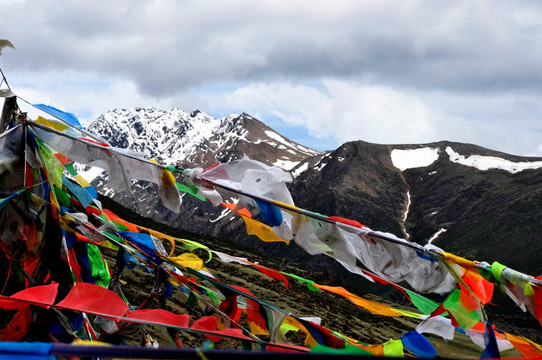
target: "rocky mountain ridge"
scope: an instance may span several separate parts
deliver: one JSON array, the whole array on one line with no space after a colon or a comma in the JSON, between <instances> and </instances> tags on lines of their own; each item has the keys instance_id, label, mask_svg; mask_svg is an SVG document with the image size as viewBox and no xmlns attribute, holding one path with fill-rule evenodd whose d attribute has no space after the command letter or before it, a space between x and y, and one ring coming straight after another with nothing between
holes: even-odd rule
<instances>
[{"instance_id":1,"label":"rocky mountain ridge","mask_svg":"<svg viewBox=\"0 0 542 360\"><path fill-rule=\"evenodd\" d=\"M133 109L115 109L101 116L88 127L91 132L101 135L114 146L141 153L163 164L175 164L179 162L188 167L198 166L203 167L209 166L217 162L229 161L240 157L244 154L251 154L253 159L268 163L289 170L306 157L318 154L319 152L286 139L263 123L247 114L232 114L218 120L198 110L194 110L190 114L176 108L165 111L152 108L135 108Z\"/></svg>"}]
</instances>

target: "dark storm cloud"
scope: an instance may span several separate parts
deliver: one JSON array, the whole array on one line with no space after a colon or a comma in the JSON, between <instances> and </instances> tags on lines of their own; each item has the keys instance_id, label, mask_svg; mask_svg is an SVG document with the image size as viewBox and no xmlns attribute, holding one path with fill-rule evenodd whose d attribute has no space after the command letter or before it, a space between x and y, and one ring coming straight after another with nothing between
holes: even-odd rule
<instances>
[{"instance_id":1,"label":"dark storm cloud","mask_svg":"<svg viewBox=\"0 0 542 360\"><path fill-rule=\"evenodd\" d=\"M156 1L142 2L124 1L106 2L63 1L19 2L15 1L1 7L11 15L1 20L4 36L17 45L17 52L2 60L9 66L43 71L52 68L96 72L97 76L118 76L134 80L144 92L158 96L170 94L201 84L251 80L265 81L279 79L307 82L316 77L331 77L373 81L395 86L439 89L447 91L500 91L510 89L538 89L542 79L539 65L542 61L540 28L507 16L515 10L513 3L479 1L473 2L341 2L337 3L228 1L223 3Z\"/></svg>"}]
</instances>

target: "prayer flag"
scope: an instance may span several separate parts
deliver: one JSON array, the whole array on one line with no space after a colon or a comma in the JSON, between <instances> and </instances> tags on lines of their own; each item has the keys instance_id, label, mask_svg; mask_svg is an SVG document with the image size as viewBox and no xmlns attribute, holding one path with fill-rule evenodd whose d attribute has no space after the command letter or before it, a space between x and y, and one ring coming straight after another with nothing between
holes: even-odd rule
<instances>
[{"instance_id":1,"label":"prayer flag","mask_svg":"<svg viewBox=\"0 0 542 360\"><path fill-rule=\"evenodd\" d=\"M429 340L417 331L413 330L405 334L400 338L403 344L407 349L411 351L417 356L424 358L431 358L435 356L437 352L433 345L428 341Z\"/></svg>"},{"instance_id":2,"label":"prayer flag","mask_svg":"<svg viewBox=\"0 0 542 360\"><path fill-rule=\"evenodd\" d=\"M76 283L65 298L56 305L59 307L77 311L100 315L109 318L113 318L125 315L128 310L127 304L114 292L97 285L86 283Z\"/></svg>"}]
</instances>

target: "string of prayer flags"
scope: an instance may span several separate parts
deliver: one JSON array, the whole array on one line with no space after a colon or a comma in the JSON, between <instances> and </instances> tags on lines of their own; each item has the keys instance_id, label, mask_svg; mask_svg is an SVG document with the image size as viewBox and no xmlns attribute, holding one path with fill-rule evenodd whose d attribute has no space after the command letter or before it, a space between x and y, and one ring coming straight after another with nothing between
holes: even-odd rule
<instances>
[{"instance_id":1,"label":"string of prayer flags","mask_svg":"<svg viewBox=\"0 0 542 360\"><path fill-rule=\"evenodd\" d=\"M284 183L291 180L279 170L246 158L215 166L205 171L190 172L191 178L204 180L209 183L237 193L244 199L233 210L243 204L254 204L256 208L264 209L262 218L276 225L271 228L275 234L285 236L287 241L292 237L298 245L310 254L324 254L333 257L347 269L362 276L367 276L355 266L358 260L370 270L383 278L392 282L408 281L418 292L434 292L443 293L451 290L453 282L447 270L437 261L410 247L397 245L407 242L392 235L372 231L358 223L342 218L330 218L322 216L299 216L308 213L295 208L290 195ZM255 234L269 242L268 237L257 230L244 218L250 234ZM282 210L283 222L278 224L278 217L273 218L270 214L271 209L276 214ZM269 204L267 208L262 207L263 203ZM186 175L190 169L183 171ZM292 210L298 214L291 215ZM392 238L393 242L385 241Z\"/></svg>"},{"instance_id":2,"label":"string of prayer flags","mask_svg":"<svg viewBox=\"0 0 542 360\"><path fill-rule=\"evenodd\" d=\"M403 356L405 349L420 357L436 356L436 349L423 334L434 334L448 340L453 339L455 329L466 333L483 351L483 356L494 357L514 346L523 354L533 355L540 351L540 346L522 338L498 332L487 321L483 307L492 300L494 283L540 320L542 316L541 289L537 280L496 263L487 266L445 253L439 248L412 243L391 234L374 231L356 221L336 216L326 216L295 207L286 186L291 180L290 174L246 158L204 170L190 169L183 171L188 186L178 183L168 168L124 150L115 148L95 137L88 136L60 110L53 108L51 115L60 118L61 122L42 118L17 126L0 136L0 148L14 158L3 162L0 192L8 198L0 202L1 218L0 245L9 271L17 274L6 278L20 288L30 287L10 297L0 296L0 307L16 309L10 325L17 325L21 331L8 332L0 328L0 339L22 339L31 324L32 314L29 304L97 315L99 320L78 315L56 328L70 340L83 333L90 339L97 339L99 332L112 333L118 329L117 320L163 326L206 335L214 342L226 337L242 341L252 341L270 349L308 350L304 347L288 346L285 330L299 330L306 334L305 345L317 349L341 349L345 352L360 351L395 357ZM248 231L267 241L295 242L308 252L332 257L350 271L371 280L389 284L400 290L424 315L369 301L341 287L317 284L312 281L209 249L204 245L164 234L129 223L101 206L96 199L95 189L78 174L71 160L103 168L109 172L110 186L129 191L133 180L143 180L156 184L163 204L175 212L181 204L179 190L227 207L244 219ZM398 339L377 345L364 344L326 328L319 318L298 317L255 296L249 289L224 283L213 275L200 257L190 252L175 254L177 242L190 251L200 249L217 254L222 261L248 265L289 287L288 276L304 284L313 291L333 292L374 314L389 316L407 316L423 320L414 330L408 331ZM159 289L167 283L169 291L182 291L188 303L196 302L203 307L205 316L196 319L190 328L191 316L160 309L131 310L120 288L120 271L133 262L156 276L151 294L165 301L168 293ZM238 204L223 204L221 188L239 194ZM442 304L427 299L416 292L448 293ZM118 255L112 275L101 249ZM12 243L24 252L21 260L14 255ZM44 267L41 262L50 255L55 266ZM170 241L171 251L167 254L161 241ZM396 284L407 282L416 293ZM259 340L256 335L269 336L269 343ZM20 204L11 201L20 190ZM57 280L61 284L41 285ZM31 135L24 141L25 130ZM359 268L360 263L370 271Z\"/></svg>"}]
</instances>

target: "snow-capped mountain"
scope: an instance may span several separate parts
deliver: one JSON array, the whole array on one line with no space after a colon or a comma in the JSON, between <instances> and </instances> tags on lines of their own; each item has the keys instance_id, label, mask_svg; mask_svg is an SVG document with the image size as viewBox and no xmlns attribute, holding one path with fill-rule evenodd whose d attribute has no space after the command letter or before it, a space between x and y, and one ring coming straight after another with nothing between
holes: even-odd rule
<instances>
[{"instance_id":1,"label":"snow-capped mountain","mask_svg":"<svg viewBox=\"0 0 542 360\"><path fill-rule=\"evenodd\" d=\"M256 160L288 170L295 166L306 157L318 154L317 152L285 138L258 120L246 114L233 114L220 119L216 119L198 110L192 111L190 114L176 108L165 111L152 108L136 108L132 109L113 110L100 117L89 126L89 130L107 139L113 146L129 149L154 159L163 164L182 164L188 167L205 167L217 162L228 161L241 157L245 154Z\"/></svg>"}]
</instances>

